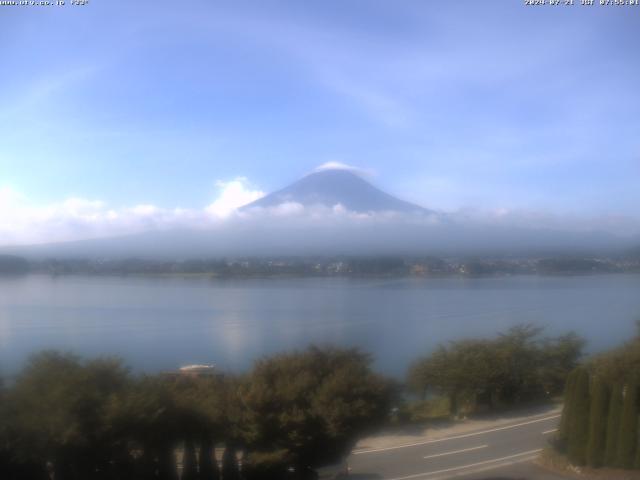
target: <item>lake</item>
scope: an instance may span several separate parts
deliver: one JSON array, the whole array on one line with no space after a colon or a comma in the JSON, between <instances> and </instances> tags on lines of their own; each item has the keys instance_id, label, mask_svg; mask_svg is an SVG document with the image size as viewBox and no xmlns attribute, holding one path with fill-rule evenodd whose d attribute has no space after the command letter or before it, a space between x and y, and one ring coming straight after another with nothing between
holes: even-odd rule
<instances>
[{"instance_id":1,"label":"lake","mask_svg":"<svg viewBox=\"0 0 640 480\"><path fill-rule=\"evenodd\" d=\"M318 278L284 279L217 279L27 275L23 277L0 277L0 372L8 376L18 371L30 353L47 348L66 349L85 356L118 355L136 371L155 372L193 363L214 363L224 370L241 371L248 368L255 359L268 354L303 347L311 343L356 346L371 353L378 371L401 377L412 360L432 350L439 343L470 336L489 336L523 321L545 326L549 335L574 330L587 338L590 352L609 347L628 339L635 331L634 321L640 317L640 275L565 276L559 277L529 276L488 278L378 279Z\"/></svg>"}]
</instances>

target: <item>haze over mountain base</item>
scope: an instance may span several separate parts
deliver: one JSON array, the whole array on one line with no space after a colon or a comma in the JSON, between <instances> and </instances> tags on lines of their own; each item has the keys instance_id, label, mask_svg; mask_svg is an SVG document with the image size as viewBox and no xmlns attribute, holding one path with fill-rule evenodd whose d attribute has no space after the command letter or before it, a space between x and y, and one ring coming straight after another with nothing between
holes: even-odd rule
<instances>
[{"instance_id":1,"label":"haze over mountain base","mask_svg":"<svg viewBox=\"0 0 640 480\"><path fill-rule=\"evenodd\" d=\"M137 234L58 243L0 248L0 253L11 253L34 258L59 257L124 258L128 257L181 259L199 257L247 256L379 255L499 255L608 253L622 251L640 244L640 240L632 236L619 236L586 228L579 229L536 227L534 221L530 227L526 218L483 218L470 215L440 213L399 199L380 190L352 171L340 168L317 171L282 189L252 202L224 216L213 217L207 214L182 215L188 222L152 223L153 212L149 211L149 225L146 231Z\"/></svg>"},{"instance_id":2,"label":"haze over mountain base","mask_svg":"<svg viewBox=\"0 0 640 480\"><path fill-rule=\"evenodd\" d=\"M294 222L272 220L264 223L240 222L214 230L173 230L120 237L51 244L5 248L0 251L34 258L57 257L124 258L128 257L180 259L202 257L245 256L375 255L497 255L614 253L632 248L635 242L603 234L590 234L494 227L447 225L426 225L406 222L372 223L344 223L336 225L321 225L308 221Z\"/></svg>"}]
</instances>

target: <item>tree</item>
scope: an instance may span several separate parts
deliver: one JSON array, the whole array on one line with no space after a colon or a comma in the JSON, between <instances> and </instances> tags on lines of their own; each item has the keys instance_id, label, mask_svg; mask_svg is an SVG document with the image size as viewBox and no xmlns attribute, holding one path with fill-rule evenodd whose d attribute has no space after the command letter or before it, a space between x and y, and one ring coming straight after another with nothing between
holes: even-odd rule
<instances>
[{"instance_id":1,"label":"tree","mask_svg":"<svg viewBox=\"0 0 640 480\"><path fill-rule=\"evenodd\" d=\"M507 346L494 341L480 339L478 340L463 340L452 342L446 347L441 346L429 356L415 362L409 370L408 383L413 390L422 393L423 397L429 391L445 396L449 399L451 416L457 417L461 409L460 399L468 399L474 407L482 399L492 407L494 403L505 400L505 392L510 389L511 375L515 374L512 368L515 363Z\"/></svg>"},{"instance_id":2,"label":"tree","mask_svg":"<svg viewBox=\"0 0 640 480\"><path fill-rule=\"evenodd\" d=\"M563 410L559 426L558 437L561 447L563 450L567 448L571 422L571 418L573 403L573 397L575 393L576 378L577 378L578 373L576 369L568 375L565 388L563 406Z\"/></svg>"},{"instance_id":3,"label":"tree","mask_svg":"<svg viewBox=\"0 0 640 480\"><path fill-rule=\"evenodd\" d=\"M611 382L618 382L629 383L635 379L636 372L640 371L640 322L638 322L638 333L629 341L619 347L596 356L590 361L590 367L594 372L602 378L606 378Z\"/></svg>"},{"instance_id":4,"label":"tree","mask_svg":"<svg viewBox=\"0 0 640 480\"><path fill-rule=\"evenodd\" d=\"M513 326L505 333L500 334L495 346L499 360L500 375L499 394L503 403L512 404L516 403L524 397L529 398L540 395L543 390L540 380L541 354L541 341L539 337L543 328L528 324Z\"/></svg>"},{"instance_id":5,"label":"tree","mask_svg":"<svg viewBox=\"0 0 640 480\"><path fill-rule=\"evenodd\" d=\"M391 402L391 390L389 382L370 371L370 358L356 349L344 349L311 347L305 351L279 355L257 362L242 388L240 399L246 410L244 439L250 451L265 452L283 450L286 457L291 459L299 476L326 462L336 461L346 455L351 450L359 435L381 423L387 417Z\"/></svg>"},{"instance_id":6,"label":"tree","mask_svg":"<svg viewBox=\"0 0 640 480\"><path fill-rule=\"evenodd\" d=\"M616 460L618 448L618 440L622 413L623 395L623 385L620 383L615 383L611 390L611 395L607 420L606 443L605 449L604 464L608 466L613 466L616 464Z\"/></svg>"},{"instance_id":7,"label":"tree","mask_svg":"<svg viewBox=\"0 0 640 480\"><path fill-rule=\"evenodd\" d=\"M118 398L109 405L108 420L116 436L138 451L142 451L142 456L137 459L138 476L148 478L173 479L177 478L174 451L182 439L182 429L183 411L177 403L167 380L161 377L143 376L135 381L123 396Z\"/></svg>"},{"instance_id":8,"label":"tree","mask_svg":"<svg viewBox=\"0 0 640 480\"><path fill-rule=\"evenodd\" d=\"M107 406L114 398L123 394L129 382L127 370L117 360L101 359L84 362L72 355L48 351L32 357L18 378L8 397L12 426L19 432L13 444L13 454L23 462L39 464L43 470L48 462L52 463L57 479L92 478L99 474L107 474L112 468L111 460L120 455L122 446L112 435L104 416Z\"/></svg>"},{"instance_id":9,"label":"tree","mask_svg":"<svg viewBox=\"0 0 640 480\"><path fill-rule=\"evenodd\" d=\"M218 377L185 377L179 376L172 380L167 380L167 385L170 390L177 408L180 419L180 431L178 435L184 437L184 445L185 459L183 466L182 478L194 478L198 475L201 480L216 480L220 477L217 463L214 459L214 438L220 438L226 435L229 423L233 417L229 412L229 408L226 404L225 393L228 382ZM200 456L196 459L195 452L197 444L200 448Z\"/></svg>"},{"instance_id":10,"label":"tree","mask_svg":"<svg viewBox=\"0 0 640 480\"><path fill-rule=\"evenodd\" d=\"M610 393L606 383L601 379L596 377L593 382L593 386L591 396L591 405L589 419L589 437L586 456L587 464L593 467L601 467L604 462L607 422L608 403L610 398Z\"/></svg>"},{"instance_id":11,"label":"tree","mask_svg":"<svg viewBox=\"0 0 640 480\"><path fill-rule=\"evenodd\" d=\"M294 461L288 454L286 450L281 449L267 452L251 451L247 457L243 459L243 467L242 471L244 480L259 480L268 479L272 480L285 479L288 473L289 467Z\"/></svg>"},{"instance_id":12,"label":"tree","mask_svg":"<svg viewBox=\"0 0 640 480\"><path fill-rule=\"evenodd\" d=\"M570 332L555 338L547 338L543 340L541 345L539 373L541 382L545 391L549 395L554 395L562 392L569 372L573 371L577 367L583 351L585 340L574 332Z\"/></svg>"},{"instance_id":13,"label":"tree","mask_svg":"<svg viewBox=\"0 0 640 480\"><path fill-rule=\"evenodd\" d=\"M435 390L450 397L455 397L460 387L461 382L450 370L453 364L453 356L447 347L440 345L432 354L413 363L408 372L407 383L414 392L419 394L424 399L430 389ZM455 399L451 403L455 403Z\"/></svg>"},{"instance_id":14,"label":"tree","mask_svg":"<svg viewBox=\"0 0 640 480\"><path fill-rule=\"evenodd\" d=\"M0 478L11 478L15 476L14 471L16 467L15 463L11 457L11 442L9 430L9 416L7 410L6 397L1 378L0 380Z\"/></svg>"},{"instance_id":15,"label":"tree","mask_svg":"<svg viewBox=\"0 0 640 480\"><path fill-rule=\"evenodd\" d=\"M184 444L183 450L182 469L181 480L198 480L197 460L196 455L194 444L191 440L186 440Z\"/></svg>"},{"instance_id":16,"label":"tree","mask_svg":"<svg viewBox=\"0 0 640 480\"><path fill-rule=\"evenodd\" d=\"M225 448L223 453L222 464L222 476L223 480L239 480L240 476L238 465L236 449L234 443L229 443Z\"/></svg>"},{"instance_id":17,"label":"tree","mask_svg":"<svg viewBox=\"0 0 640 480\"><path fill-rule=\"evenodd\" d=\"M575 464L580 465L584 465L586 461L586 450L588 441L589 425L589 374L585 368L578 368L576 373L575 388L571 403L571 413L569 426L568 445L568 455L570 460Z\"/></svg>"},{"instance_id":18,"label":"tree","mask_svg":"<svg viewBox=\"0 0 640 480\"><path fill-rule=\"evenodd\" d=\"M452 342L446 346L441 346L428 356L418 360L409 369L407 382L411 389L424 396L429 390L450 398L451 412L455 417L458 413L458 400L462 397L471 398L473 405L484 401L491 408L499 404L510 405L529 399L540 397L546 398L561 391L568 374L576 365L582 351L583 341L574 333L555 338L540 339L541 328L530 325L518 325L494 339L475 339Z\"/></svg>"},{"instance_id":19,"label":"tree","mask_svg":"<svg viewBox=\"0 0 640 480\"><path fill-rule=\"evenodd\" d=\"M625 387L623 406L619 432L616 462L617 466L628 469L633 468L637 444L638 412L638 386L637 382L633 381Z\"/></svg>"},{"instance_id":20,"label":"tree","mask_svg":"<svg viewBox=\"0 0 640 480\"><path fill-rule=\"evenodd\" d=\"M457 405L456 401L460 382L446 368L452 364L449 360L451 356L448 349L441 345L429 356L413 363L408 372L407 383L412 390L420 395L424 401L429 391L434 391L449 398L450 410L453 415L457 415Z\"/></svg>"},{"instance_id":21,"label":"tree","mask_svg":"<svg viewBox=\"0 0 640 480\"><path fill-rule=\"evenodd\" d=\"M215 458L215 453L214 444L210 437L205 435L202 439L201 443L199 459L199 472L200 480L219 480L220 476L217 460Z\"/></svg>"}]
</instances>

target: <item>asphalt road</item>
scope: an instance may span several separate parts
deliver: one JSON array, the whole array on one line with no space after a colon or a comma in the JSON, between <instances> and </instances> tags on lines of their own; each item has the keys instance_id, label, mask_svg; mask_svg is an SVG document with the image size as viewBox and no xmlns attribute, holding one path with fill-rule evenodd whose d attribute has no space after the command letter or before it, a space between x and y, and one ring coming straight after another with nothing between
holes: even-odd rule
<instances>
[{"instance_id":1,"label":"asphalt road","mask_svg":"<svg viewBox=\"0 0 640 480\"><path fill-rule=\"evenodd\" d=\"M543 471L530 462L537 457L551 435L556 429L559 419L559 413L525 417L515 420L511 423L493 428L431 440L425 440L399 446L358 451L353 453L348 460L353 478L368 479L403 480L434 480L451 478L478 479L502 479L553 480L563 478Z\"/></svg>"}]
</instances>

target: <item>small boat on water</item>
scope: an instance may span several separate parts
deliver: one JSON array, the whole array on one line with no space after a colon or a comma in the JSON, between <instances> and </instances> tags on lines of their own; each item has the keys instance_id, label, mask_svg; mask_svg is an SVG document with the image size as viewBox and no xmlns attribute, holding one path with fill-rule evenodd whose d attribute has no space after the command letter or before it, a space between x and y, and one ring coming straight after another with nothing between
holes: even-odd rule
<instances>
[{"instance_id":1,"label":"small boat on water","mask_svg":"<svg viewBox=\"0 0 640 480\"><path fill-rule=\"evenodd\" d=\"M202 364L194 364L190 365L187 365L179 368L179 372L183 374L194 374L198 375L205 374L214 374L216 370L215 365L211 364L212 365Z\"/></svg>"},{"instance_id":2,"label":"small boat on water","mask_svg":"<svg viewBox=\"0 0 640 480\"><path fill-rule=\"evenodd\" d=\"M217 369L215 365L211 364L192 364L183 366L174 371L166 372L165 375L176 378L179 377L222 377L225 375Z\"/></svg>"},{"instance_id":3,"label":"small boat on water","mask_svg":"<svg viewBox=\"0 0 640 480\"><path fill-rule=\"evenodd\" d=\"M194 377L217 377L224 375L216 369L215 365L211 364L193 364L180 367L178 371L179 375Z\"/></svg>"}]
</instances>

